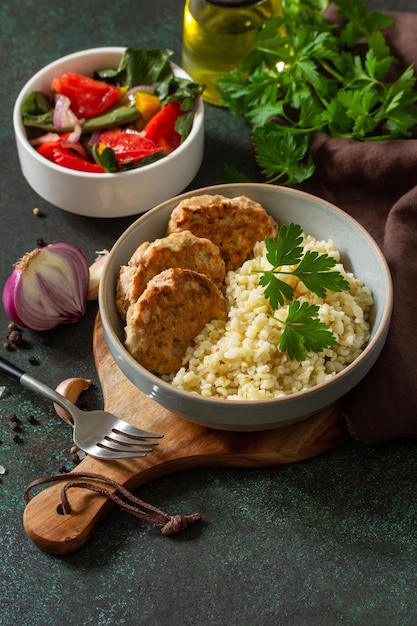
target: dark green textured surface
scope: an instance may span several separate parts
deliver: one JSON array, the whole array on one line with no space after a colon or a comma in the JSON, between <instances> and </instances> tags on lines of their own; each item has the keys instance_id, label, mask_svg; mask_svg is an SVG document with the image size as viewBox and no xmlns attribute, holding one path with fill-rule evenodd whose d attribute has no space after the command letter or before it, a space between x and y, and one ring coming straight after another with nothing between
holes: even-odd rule
<instances>
[{"instance_id":1,"label":"dark green textured surface","mask_svg":"<svg viewBox=\"0 0 417 626\"><path fill-rule=\"evenodd\" d=\"M49 403L0 376L0 387L6 385L7 393L0 401L0 463L8 472L0 478L0 622L1 626L32 624L36 626L167 624L206 625L413 625L417 623L416 526L415 478L417 469L416 442L394 442L385 446L365 447L352 440L320 457L299 464L260 470L238 469L197 470L165 477L141 488L139 496L171 514L200 512L204 521L173 537L163 537L159 531L116 509L112 512L83 551L61 559L39 551L27 538L22 527L23 492L30 480L57 472L63 464L71 470L69 427L59 421ZM5 281L15 260L35 246L37 239L70 241L82 247L91 262L97 249L108 248L134 219L100 221L67 214L45 203L28 187L19 170L11 120L13 103L21 86L38 68L60 56L89 46L128 45L173 49L175 61L180 62L182 3L165 0L156 2L126 1L55 2L22 0L0 4L1 103L2 121L0 128L2 171L0 186L0 285ZM50 345L44 346L36 333L25 332L26 346L6 356L53 386L66 376L77 375L96 379L91 348L91 332L97 305L90 303L87 315L76 327L64 327L50 333ZM206 105L206 147L204 165L191 187L222 182L224 160L253 177L255 172L245 123L224 111ZM415 10L415 0L390 1L368 1L369 8ZM12 443L9 416L13 412L21 419L21 444ZM87 393L85 401L91 408L103 402L97 385ZM7 335L7 320L0 310L0 333ZM42 220L31 215L36 205L46 213ZM28 356L38 356L39 366L29 365ZM32 425L26 420L32 413L40 423Z\"/></svg>"}]
</instances>

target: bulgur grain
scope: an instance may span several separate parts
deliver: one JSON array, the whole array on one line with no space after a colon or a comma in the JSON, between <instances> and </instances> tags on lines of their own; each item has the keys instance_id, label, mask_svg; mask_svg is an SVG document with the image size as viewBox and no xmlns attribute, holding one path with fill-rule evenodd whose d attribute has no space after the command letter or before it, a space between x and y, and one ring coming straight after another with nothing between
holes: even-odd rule
<instances>
[{"instance_id":1,"label":"bulgur grain","mask_svg":"<svg viewBox=\"0 0 417 626\"><path fill-rule=\"evenodd\" d=\"M312 387L333 377L360 355L369 340L370 332L368 317L373 304L372 293L361 281L346 271L340 261L340 256L332 241L319 241L305 234L303 242L304 250L314 250L331 255L337 262L336 268L349 282L350 288L348 292L328 293L326 298L322 299L307 290L304 284L293 276L279 278L290 281L294 289L294 297L319 306L319 317L336 336L338 343L320 353L308 352L305 361L301 362L289 359L286 353L280 353L278 346L283 327L265 314L269 311L277 318L286 319L288 304L273 313L259 283L259 274L252 271L270 269L266 256L265 242L257 243L254 250L255 256L236 271L228 272L226 279L226 295L229 306L229 316L227 322L215 320L208 324L188 349L181 368L174 377L168 378L174 386L208 397L236 400L259 400L288 395Z\"/></svg>"}]
</instances>

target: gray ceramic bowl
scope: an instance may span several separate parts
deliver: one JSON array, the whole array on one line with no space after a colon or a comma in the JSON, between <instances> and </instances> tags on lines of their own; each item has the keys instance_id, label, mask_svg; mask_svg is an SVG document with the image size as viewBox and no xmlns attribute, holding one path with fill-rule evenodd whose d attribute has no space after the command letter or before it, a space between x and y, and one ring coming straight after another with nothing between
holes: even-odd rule
<instances>
[{"instance_id":1,"label":"gray ceramic bowl","mask_svg":"<svg viewBox=\"0 0 417 626\"><path fill-rule=\"evenodd\" d=\"M340 209L318 198L292 189L262 184L228 184L199 189L176 197L154 208L132 224L113 246L99 289L99 306L104 333L110 352L121 370L135 386L162 406L195 423L218 429L240 431L266 430L298 422L331 404L352 389L369 371L380 354L388 332L392 306L392 285L389 271L383 255L367 231ZM368 345L356 360L333 378L310 389L284 397L259 401L243 401L211 399L175 388L148 371L132 358L123 345L124 332L122 322L116 310L115 301L116 282L120 266L127 263L134 251L141 242L164 236L170 213L182 198L206 193L230 196L245 195L258 202L280 223L298 223L308 233L320 239L331 238L340 252L345 267L363 281L373 292L374 302L371 321L372 334Z\"/></svg>"}]
</instances>

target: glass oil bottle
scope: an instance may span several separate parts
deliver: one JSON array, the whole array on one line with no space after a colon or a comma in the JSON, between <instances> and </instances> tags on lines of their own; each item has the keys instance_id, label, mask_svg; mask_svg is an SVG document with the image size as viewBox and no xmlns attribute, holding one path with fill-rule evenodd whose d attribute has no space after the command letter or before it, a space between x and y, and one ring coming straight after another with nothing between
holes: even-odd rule
<instances>
[{"instance_id":1,"label":"glass oil bottle","mask_svg":"<svg viewBox=\"0 0 417 626\"><path fill-rule=\"evenodd\" d=\"M260 23L270 17L279 15L281 8L281 0L186 0L184 13L183 36L182 66L190 75L194 81L204 83L206 88L203 94L203 99L211 104L222 105L215 85L218 79L232 69L238 66L243 57L254 47L254 31Z\"/></svg>"}]
</instances>

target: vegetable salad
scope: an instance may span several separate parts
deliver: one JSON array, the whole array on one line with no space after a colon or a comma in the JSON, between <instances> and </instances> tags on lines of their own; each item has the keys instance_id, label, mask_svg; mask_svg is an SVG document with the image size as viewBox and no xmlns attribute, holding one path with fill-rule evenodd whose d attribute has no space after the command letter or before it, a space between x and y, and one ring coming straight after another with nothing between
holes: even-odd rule
<instances>
[{"instance_id":1,"label":"vegetable salad","mask_svg":"<svg viewBox=\"0 0 417 626\"><path fill-rule=\"evenodd\" d=\"M123 171L143 166L162 158L176 149L188 135L191 129L198 99L204 89L204 85L175 76L169 61L170 51L127 48L117 68L97 70L92 77L70 72L54 77L50 84L52 96L39 91L32 92L26 99L22 107L22 121L27 129L29 141L42 156L61 166L85 172L99 173Z\"/></svg>"}]
</instances>

